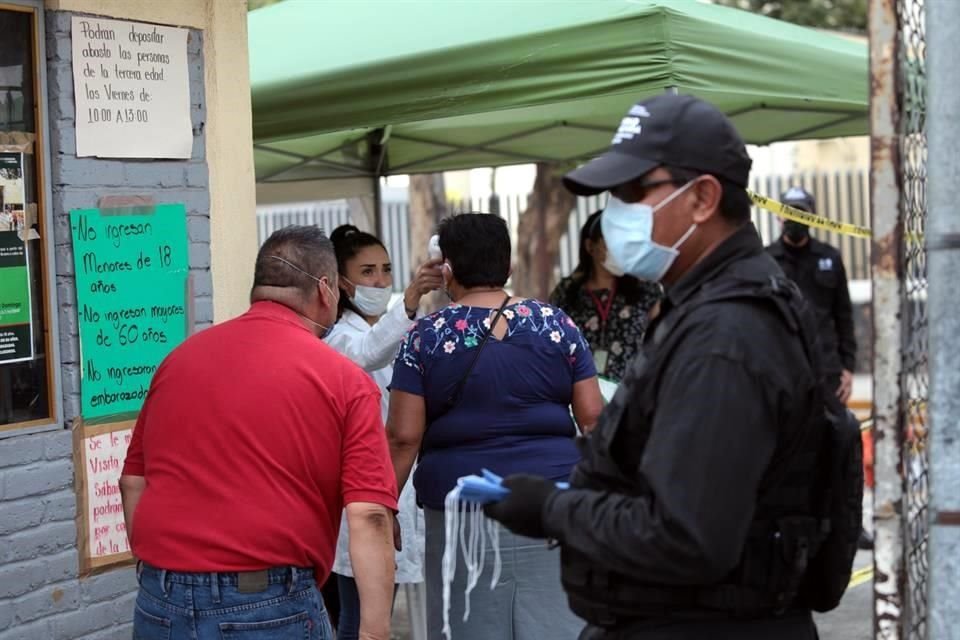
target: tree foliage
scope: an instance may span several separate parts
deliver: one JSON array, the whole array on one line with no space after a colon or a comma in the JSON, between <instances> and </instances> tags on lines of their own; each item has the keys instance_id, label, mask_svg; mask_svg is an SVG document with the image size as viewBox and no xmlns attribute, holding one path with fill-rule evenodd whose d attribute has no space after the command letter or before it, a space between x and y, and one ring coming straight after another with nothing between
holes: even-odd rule
<instances>
[{"instance_id":1,"label":"tree foliage","mask_svg":"<svg viewBox=\"0 0 960 640\"><path fill-rule=\"evenodd\" d=\"M867 0L713 0L718 4L739 8L755 13L805 26L865 33L867 28Z\"/></svg>"},{"instance_id":2,"label":"tree foliage","mask_svg":"<svg viewBox=\"0 0 960 640\"><path fill-rule=\"evenodd\" d=\"M557 166L547 163L538 163L536 176L526 209L519 218L515 252L515 268L513 274L513 286L515 294L547 301L554 284L554 267L560 254L560 242L568 227L569 218L576 203L576 197L562 185L562 172Z\"/></svg>"},{"instance_id":3,"label":"tree foliage","mask_svg":"<svg viewBox=\"0 0 960 640\"><path fill-rule=\"evenodd\" d=\"M432 174L414 174L409 177L408 195L409 199L410 251L411 277L415 272L417 267L428 260L428 243L430 238L436 231L436 227L440 220L448 215L448 211L445 190L444 173L434 173ZM448 301L442 292L437 292L421 300L421 310L431 313L445 305ZM394 256L395 264L400 257Z\"/></svg>"}]
</instances>

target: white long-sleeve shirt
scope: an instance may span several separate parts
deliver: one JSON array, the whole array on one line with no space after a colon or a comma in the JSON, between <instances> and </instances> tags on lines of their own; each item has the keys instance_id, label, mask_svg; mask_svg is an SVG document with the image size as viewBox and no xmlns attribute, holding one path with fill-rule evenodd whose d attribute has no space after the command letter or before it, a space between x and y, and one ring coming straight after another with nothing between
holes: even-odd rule
<instances>
[{"instance_id":1,"label":"white long-sleeve shirt","mask_svg":"<svg viewBox=\"0 0 960 640\"><path fill-rule=\"evenodd\" d=\"M382 416L385 423L388 415L389 394L387 388L392 378L394 359L405 334L412 324L401 300L396 303L372 327L362 317L351 311L345 311L325 340L329 345L368 372L380 388ZM400 494L398 519L401 530L403 551L397 553L396 583L415 583L423 581L424 527L422 510L417 507L412 483L408 482ZM353 576L349 555L349 541L345 515L341 523L333 571L339 575Z\"/></svg>"}]
</instances>

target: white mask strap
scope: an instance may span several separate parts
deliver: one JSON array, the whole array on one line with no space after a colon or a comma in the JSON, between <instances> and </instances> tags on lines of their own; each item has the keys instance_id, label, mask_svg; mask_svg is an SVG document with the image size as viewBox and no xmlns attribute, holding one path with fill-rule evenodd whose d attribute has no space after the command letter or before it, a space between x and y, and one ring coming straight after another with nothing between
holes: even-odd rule
<instances>
[{"instance_id":1,"label":"white mask strap","mask_svg":"<svg viewBox=\"0 0 960 640\"><path fill-rule=\"evenodd\" d=\"M451 636L450 614L451 588L456 573L457 555L457 545L461 524L460 503L460 488L458 484L446 495L444 507L445 533L444 538L444 549L442 557L442 613L443 625L442 634L449 640Z\"/></svg>"},{"instance_id":2,"label":"white mask strap","mask_svg":"<svg viewBox=\"0 0 960 640\"><path fill-rule=\"evenodd\" d=\"M672 247L673 250L677 250L694 232L697 228L697 223L693 223L685 233Z\"/></svg>"},{"instance_id":3,"label":"white mask strap","mask_svg":"<svg viewBox=\"0 0 960 640\"><path fill-rule=\"evenodd\" d=\"M330 330L328 327L313 320L308 317L302 313L298 312L298 315L305 320L318 327L322 329L326 332Z\"/></svg>"},{"instance_id":4,"label":"white mask strap","mask_svg":"<svg viewBox=\"0 0 960 640\"><path fill-rule=\"evenodd\" d=\"M661 209L687 190L690 186L696 182L696 178L687 182L681 187L668 196L654 207L653 208L653 213Z\"/></svg>"},{"instance_id":5,"label":"white mask strap","mask_svg":"<svg viewBox=\"0 0 960 640\"><path fill-rule=\"evenodd\" d=\"M654 213L671 202L674 199L687 190L692 185L697 181L695 179L690 180L677 190L654 207L653 211ZM697 223L694 223L677 242L672 245L671 249L676 250L693 234L697 227Z\"/></svg>"},{"instance_id":6,"label":"white mask strap","mask_svg":"<svg viewBox=\"0 0 960 640\"><path fill-rule=\"evenodd\" d=\"M464 505L460 501L461 488L459 484L447 494L444 504L445 534L442 561L443 635L449 640L451 636L450 615L451 589L456 571L458 551L463 554L467 572L464 594L465 603L463 621L467 623L470 612L470 593L478 583L485 564L486 542L489 537L494 554L493 576L490 585L491 591L498 585L502 570L501 552L499 541L499 524L492 520L486 519L483 514L481 505L473 503Z\"/></svg>"}]
</instances>

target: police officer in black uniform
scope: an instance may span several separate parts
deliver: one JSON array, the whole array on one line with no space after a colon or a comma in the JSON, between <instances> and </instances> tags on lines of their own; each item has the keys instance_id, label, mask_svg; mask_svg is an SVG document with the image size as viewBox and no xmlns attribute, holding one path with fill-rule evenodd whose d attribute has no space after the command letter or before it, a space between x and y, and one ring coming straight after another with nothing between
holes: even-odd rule
<instances>
[{"instance_id":1,"label":"police officer in black uniform","mask_svg":"<svg viewBox=\"0 0 960 640\"><path fill-rule=\"evenodd\" d=\"M810 611L797 596L813 509L822 394L815 364L805 356L810 346L777 306L757 299L722 298L719 294L748 282L787 282L750 221L750 202L745 192L751 163L742 140L730 121L712 105L691 96L663 94L636 104L622 121L608 152L565 176L565 185L578 195L612 193L601 223L609 251L625 272L646 280L662 280L666 293L659 316L649 327L643 347L593 433L582 441L582 459L573 472L570 489L560 490L542 478L520 474L503 480L510 493L504 500L485 506L485 513L519 534L550 539L560 546L563 582L573 611L588 622L581 639L813 640L817 635ZM791 305L803 297L792 291Z\"/></svg>"},{"instance_id":2,"label":"police officer in black uniform","mask_svg":"<svg viewBox=\"0 0 960 640\"><path fill-rule=\"evenodd\" d=\"M834 247L811 236L808 225L785 219L781 237L767 248L788 277L797 284L816 313L818 324L818 335L821 347L821 362L829 389L845 404L850 398L857 350L847 276L840 252ZM814 196L801 187L794 186L780 196L783 203L810 213L816 213Z\"/></svg>"},{"instance_id":3,"label":"police officer in black uniform","mask_svg":"<svg viewBox=\"0 0 960 640\"><path fill-rule=\"evenodd\" d=\"M768 246L767 250L788 277L796 283L816 315L818 336L821 349L821 364L826 392L834 395L845 405L851 397L857 347L852 316L852 306L845 267L838 249L811 236L809 226L796 221L784 220L780 239ZM817 213L814 195L800 186L793 186L780 196L783 203L809 213ZM858 546L862 549L870 549L874 546L872 536L862 528Z\"/></svg>"}]
</instances>

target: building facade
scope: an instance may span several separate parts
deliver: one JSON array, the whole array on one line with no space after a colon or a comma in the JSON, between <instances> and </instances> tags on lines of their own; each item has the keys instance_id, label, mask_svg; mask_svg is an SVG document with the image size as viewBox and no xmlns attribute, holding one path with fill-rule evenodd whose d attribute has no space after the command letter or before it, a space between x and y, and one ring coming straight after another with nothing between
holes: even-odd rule
<instances>
[{"instance_id":1,"label":"building facade","mask_svg":"<svg viewBox=\"0 0 960 640\"><path fill-rule=\"evenodd\" d=\"M83 534L89 504L83 485L93 459L78 454L89 404L82 388L99 375L86 360L96 345L82 342L85 308L91 315L110 312L82 301L91 298L85 284L78 297L77 226L71 211L106 209L108 203L134 202L129 212L161 211L164 205L182 205L183 276L189 284L183 313L187 334L245 310L256 237L245 0L0 0L0 528L0 640L130 638L136 580L129 560L89 571L89 545ZM187 137L188 150L175 159L137 152L138 136L117 141L138 158L78 153L78 128L88 132L100 111L80 107L78 74L114 67L124 50L149 41L154 30L175 26L186 39L185 63L158 70L146 62L162 60L165 54L144 53L142 67L162 81L184 74L189 104L177 104L186 116L179 133ZM120 20L126 28L148 34L81 50L77 60L75 17L88 22ZM147 108L101 112L111 118L147 118ZM111 86L96 90L121 100L126 94ZM135 367L115 364L110 370L130 373ZM133 234L133 225L114 225L110 228ZM111 427L103 419L95 434ZM145 93L131 99L148 100Z\"/></svg>"}]
</instances>

